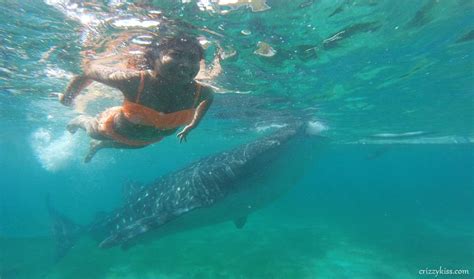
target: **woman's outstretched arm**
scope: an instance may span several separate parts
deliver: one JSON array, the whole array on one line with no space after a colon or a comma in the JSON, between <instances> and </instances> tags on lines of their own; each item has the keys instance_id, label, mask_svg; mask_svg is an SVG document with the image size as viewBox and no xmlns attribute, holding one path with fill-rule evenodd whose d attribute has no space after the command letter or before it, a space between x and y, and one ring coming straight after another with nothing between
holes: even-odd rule
<instances>
[{"instance_id":1,"label":"woman's outstretched arm","mask_svg":"<svg viewBox=\"0 0 474 279\"><path fill-rule=\"evenodd\" d=\"M94 81L102 83L120 90L124 89L127 83L131 83L140 78L140 71L136 70L126 70L116 69L99 65L92 65L86 68L83 75L75 76L68 85L64 93L59 95L59 99L62 104L67 106L71 105L73 101L81 92L84 89Z\"/></svg>"}]
</instances>

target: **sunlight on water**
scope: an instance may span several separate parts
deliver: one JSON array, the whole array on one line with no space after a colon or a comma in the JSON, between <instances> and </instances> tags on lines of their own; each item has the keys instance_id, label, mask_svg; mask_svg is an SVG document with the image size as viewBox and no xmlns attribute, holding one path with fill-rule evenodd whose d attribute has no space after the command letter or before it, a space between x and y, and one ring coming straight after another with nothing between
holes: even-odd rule
<instances>
[{"instance_id":1,"label":"sunlight on water","mask_svg":"<svg viewBox=\"0 0 474 279\"><path fill-rule=\"evenodd\" d=\"M264 132L270 129L277 129L282 128L288 126L285 124L278 124L274 123L276 124L262 125L257 125L255 129L256 129L257 132Z\"/></svg>"},{"instance_id":2,"label":"sunlight on water","mask_svg":"<svg viewBox=\"0 0 474 279\"><path fill-rule=\"evenodd\" d=\"M312 135L318 135L325 131L326 131L330 128L321 122L315 121L310 121L307 123L306 132L307 134Z\"/></svg>"},{"instance_id":3,"label":"sunlight on water","mask_svg":"<svg viewBox=\"0 0 474 279\"><path fill-rule=\"evenodd\" d=\"M56 138L53 133L44 128L40 128L33 133L32 137L31 144L36 156L43 168L51 172L55 172L65 168L74 161L74 146L77 146L78 137L75 137L68 132L63 132L63 134Z\"/></svg>"}]
</instances>

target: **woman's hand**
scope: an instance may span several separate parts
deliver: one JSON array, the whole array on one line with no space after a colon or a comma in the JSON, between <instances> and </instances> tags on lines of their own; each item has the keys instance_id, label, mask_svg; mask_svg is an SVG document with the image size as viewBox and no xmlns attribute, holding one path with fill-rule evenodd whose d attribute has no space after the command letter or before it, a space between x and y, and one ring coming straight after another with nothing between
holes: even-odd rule
<instances>
[{"instance_id":1,"label":"woman's hand","mask_svg":"<svg viewBox=\"0 0 474 279\"><path fill-rule=\"evenodd\" d=\"M75 76L68 85L66 89L64 94L59 93L56 93L60 103L66 106L71 106L73 102L74 99L79 95L82 90L92 83L92 80L88 78L88 77L84 75L79 75L81 76Z\"/></svg>"},{"instance_id":2,"label":"woman's hand","mask_svg":"<svg viewBox=\"0 0 474 279\"><path fill-rule=\"evenodd\" d=\"M70 106L72 104L72 100L71 98L67 98L66 99L65 94L59 93L58 95L58 99L60 103L66 106Z\"/></svg>"},{"instance_id":3,"label":"woman's hand","mask_svg":"<svg viewBox=\"0 0 474 279\"><path fill-rule=\"evenodd\" d=\"M177 134L177 138L179 138L181 144L184 140L184 142L187 142L187 136L192 129L193 129L193 127L189 125L185 126L183 130Z\"/></svg>"},{"instance_id":4,"label":"woman's hand","mask_svg":"<svg viewBox=\"0 0 474 279\"><path fill-rule=\"evenodd\" d=\"M70 106L72 104L72 100L67 98L65 98L65 94L61 93L50 93L49 96L57 98L60 103L66 106Z\"/></svg>"}]
</instances>

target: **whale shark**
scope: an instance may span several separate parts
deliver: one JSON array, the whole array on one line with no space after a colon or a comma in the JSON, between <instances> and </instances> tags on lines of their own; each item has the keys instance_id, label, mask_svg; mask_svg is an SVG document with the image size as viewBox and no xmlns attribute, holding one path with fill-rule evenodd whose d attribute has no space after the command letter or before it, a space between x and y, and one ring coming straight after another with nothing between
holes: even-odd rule
<instances>
[{"instance_id":1,"label":"whale shark","mask_svg":"<svg viewBox=\"0 0 474 279\"><path fill-rule=\"evenodd\" d=\"M316 148L321 142L320 138L305 133L305 123L298 121L286 124L272 133L228 151L222 152L199 160L179 170L169 173L142 187L134 187L137 191L128 197L122 206L98 219L91 224L83 227L77 225L61 214L48 201L48 209L54 220L54 229L58 245L58 255L63 255L73 246L76 239L83 233L90 233L101 249L117 246L128 248L136 244L154 240L169 234L233 220L237 228L243 228L249 214L267 205L291 189L311 164L315 153L312 149Z\"/></svg>"}]
</instances>

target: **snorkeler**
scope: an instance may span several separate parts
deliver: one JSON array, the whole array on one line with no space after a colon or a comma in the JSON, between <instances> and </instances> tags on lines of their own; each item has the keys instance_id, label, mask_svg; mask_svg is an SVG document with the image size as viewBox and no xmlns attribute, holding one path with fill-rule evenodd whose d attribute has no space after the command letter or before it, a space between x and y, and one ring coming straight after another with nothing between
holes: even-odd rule
<instances>
[{"instance_id":1,"label":"snorkeler","mask_svg":"<svg viewBox=\"0 0 474 279\"><path fill-rule=\"evenodd\" d=\"M165 137L174 134L179 127L185 126L177 135L181 142L186 141L189 133L197 127L212 103L213 99L213 90L208 86L198 83L195 79L202 64L204 51L196 38L181 34L173 37L164 37L147 47L141 63L133 63L125 68L112 66L117 63L110 63L110 57L100 59L85 61L84 66L84 75L76 76L69 84L65 93L59 95L59 99L62 104L69 106L77 95L93 81L99 82L118 89L124 94L124 100L122 106L112 107L101 113L97 118L83 115L77 117L70 122L67 127L69 132L74 133L80 128L86 131L88 135L92 138L89 151L85 158L85 162L89 162L99 149L106 148L141 148L161 140Z\"/></svg>"}]
</instances>

